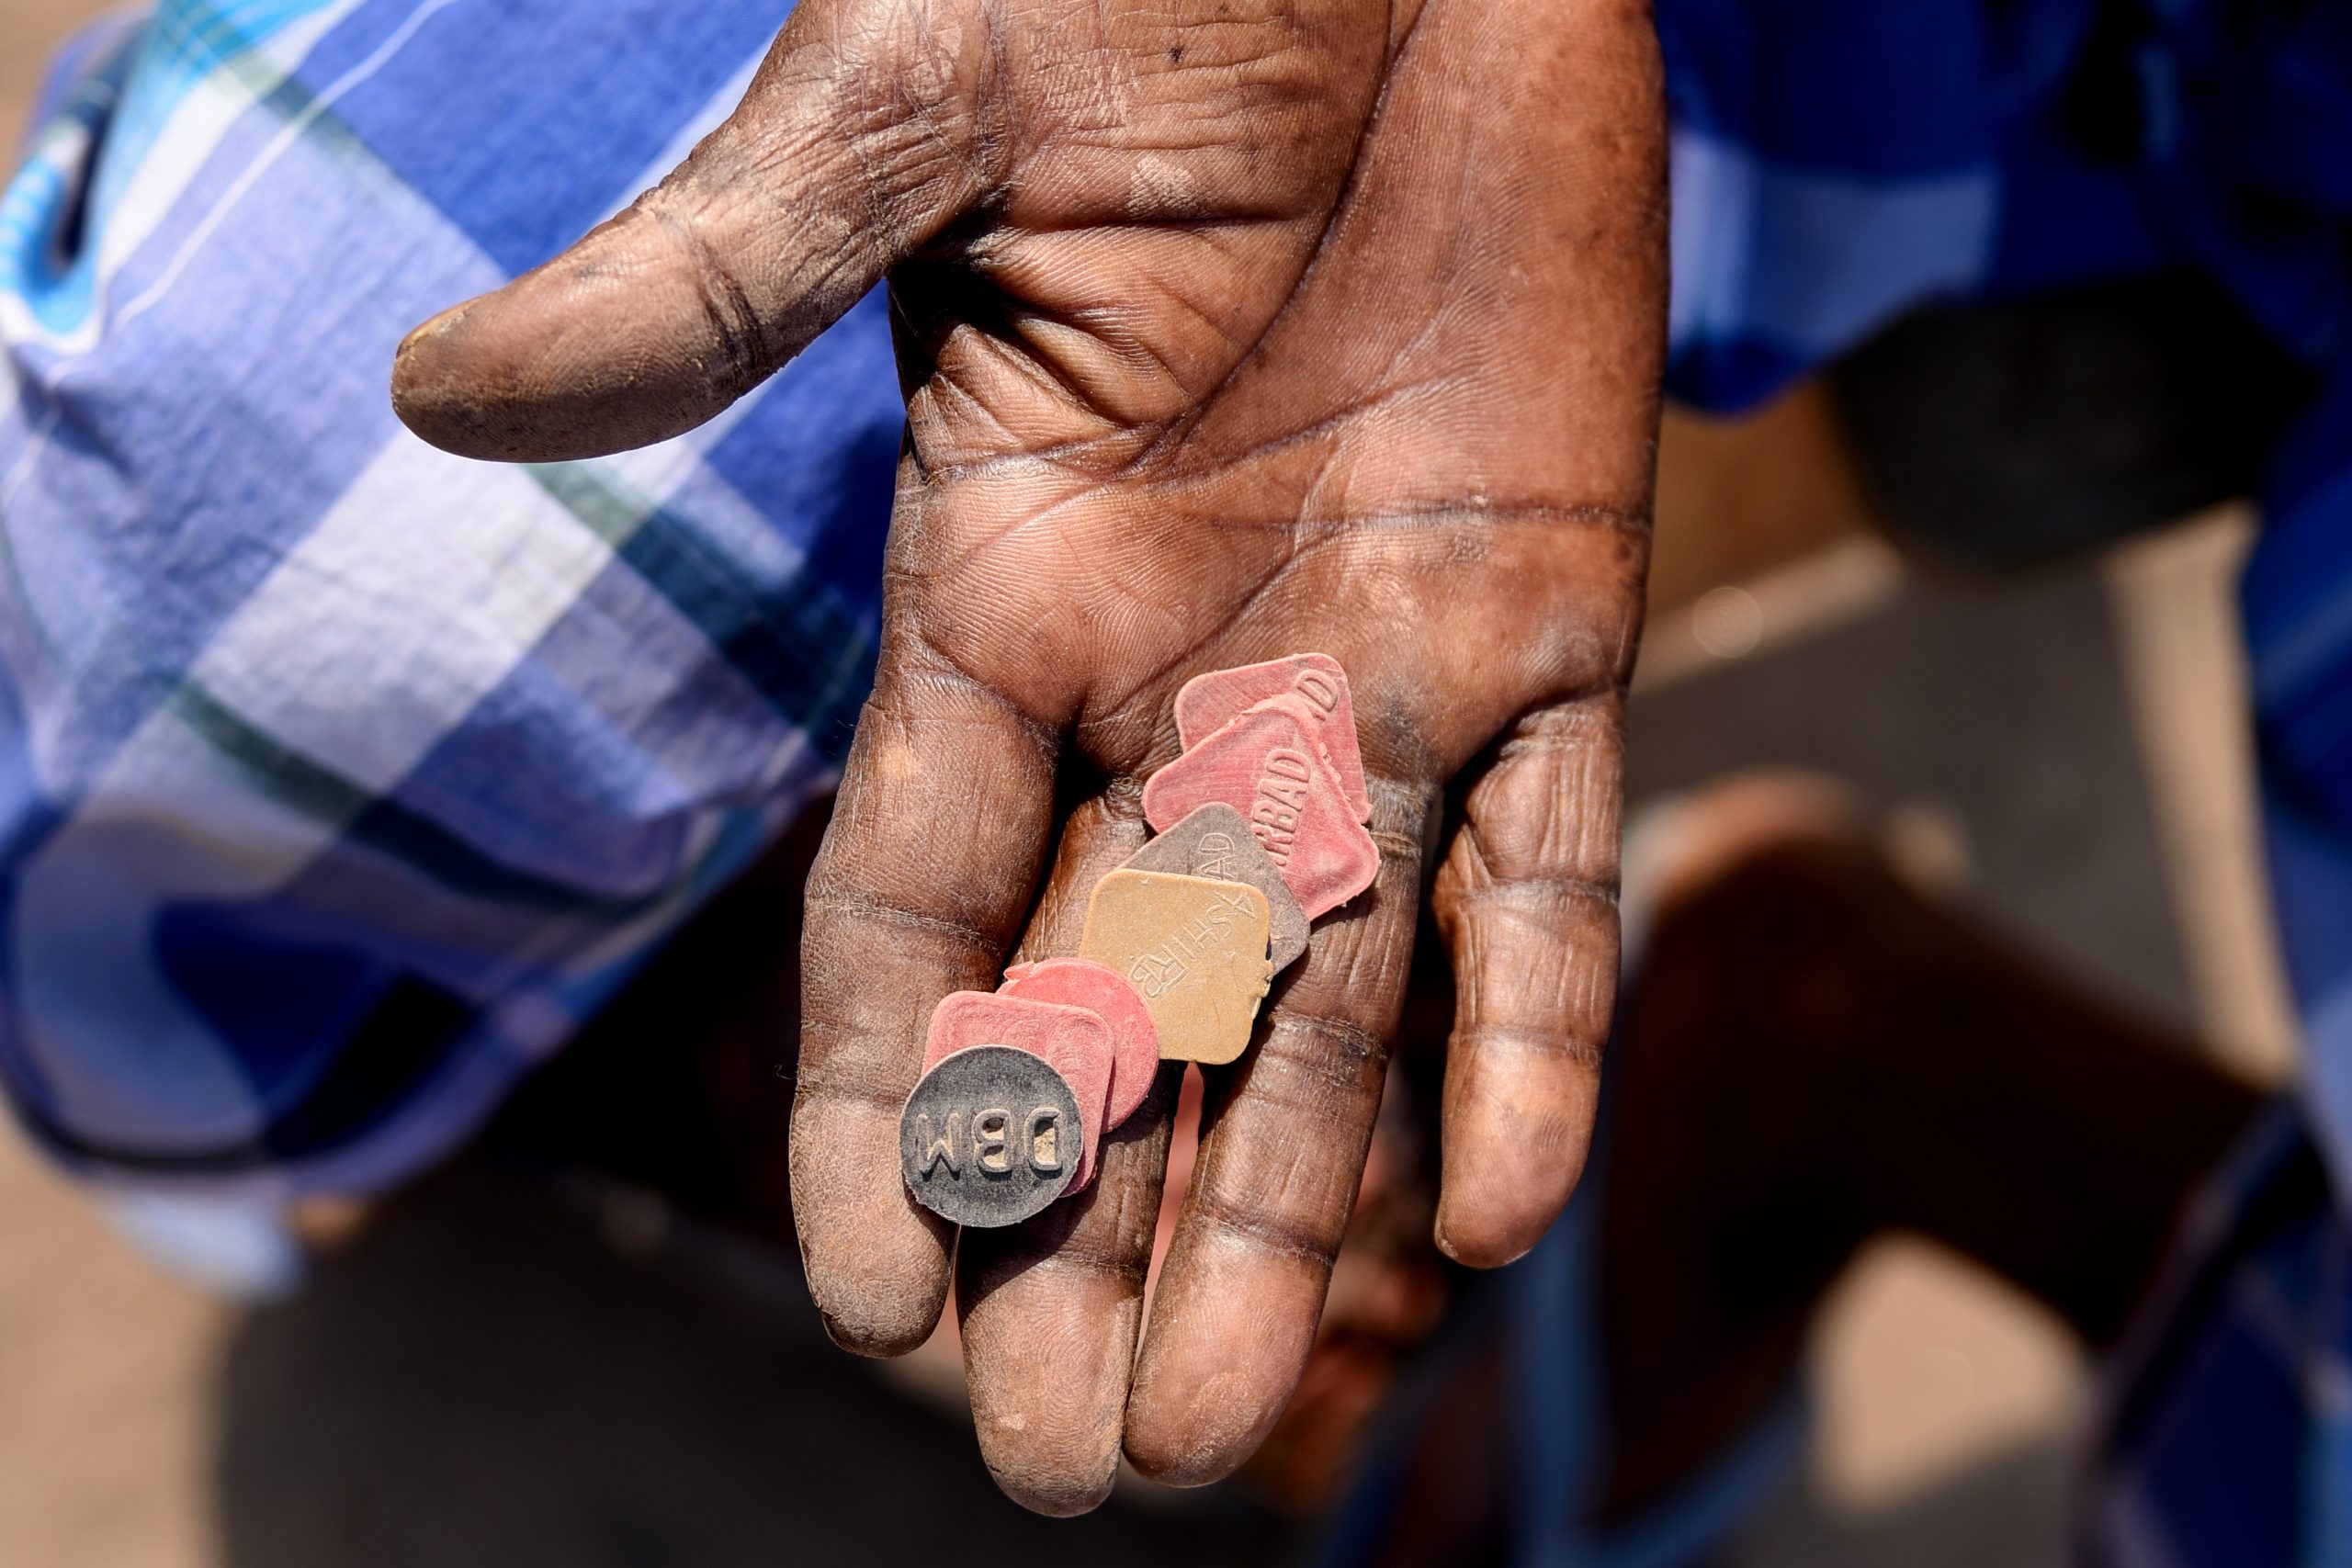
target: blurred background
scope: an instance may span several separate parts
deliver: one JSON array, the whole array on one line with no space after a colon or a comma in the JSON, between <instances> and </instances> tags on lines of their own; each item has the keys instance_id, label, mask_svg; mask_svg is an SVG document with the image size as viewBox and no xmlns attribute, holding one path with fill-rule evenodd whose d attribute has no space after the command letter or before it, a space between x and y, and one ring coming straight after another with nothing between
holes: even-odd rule
<instances>
[{"instance_id":1,"label":"blurred background","mask_svg":"<svg viewBox=\"0 0 2352 1568\"><path fill-rule=\"evenodd\" d=\"M1086 1520L1035 1519L999 1498L973 1453L952 1355L882 1368L832 1351L782 1249L684 1218L662 1196L609 1174L478 1154L359 1221L312 1216L323 1258L310 1288L280 1305L232 1308L169 1280L129 1253L83 1198L0 1138L0 1562L75 1568L292 1568L298 1564L661 1564L793 1558L860 1547L883 1507L912 1540L960 1540L1130 1562L1296 1561L1312 1532L1247 1480L1190 1495L1134 1482ZM2087 474L2049 457L2078 430L2022 448L1997 355L1953 367L1947 329L1900 326L1846 369L1736 423L1670 414L1663 447L1652 617L1632 716L1635 806L1753 764L1801 764L1845 780L1890 818L1911 853L1948 868L1980 911L2062 967L2274 1081L2293 1055L2257 862L2233 591L2253 525L2232 451L2184 448L2164 422L2195 414L2196 365L2166 385L2190 406L2127 399ZM1802 1482L1736 1549L1743 1566L2061 1562L2067 1462L2095 1391L2070 1338L2011 1290L1922 1242L1877 1246L1842 1283L1810 1352L1816 1412ZM2130 317L2067 336L2046 321L2007 324L2037 348L2029 379L2056 403L2104 378L2147 382ZM0 11L0 125L18 127L48 48L98 7L83 0L13 0ZM1958 519L2027 516L2087 547L2017 575L1995 528L1977 530L1973 562L1939 547ZM1987 414L1977 444L1919 431L1928 406ZM2162 519L2112 549L2086 546L2120 525Z\"/></svg>"}]
</instances>

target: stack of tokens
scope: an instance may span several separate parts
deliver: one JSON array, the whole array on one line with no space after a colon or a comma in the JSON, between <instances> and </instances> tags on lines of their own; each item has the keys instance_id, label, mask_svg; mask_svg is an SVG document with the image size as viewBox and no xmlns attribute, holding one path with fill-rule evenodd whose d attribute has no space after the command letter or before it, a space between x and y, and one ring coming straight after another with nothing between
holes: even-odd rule
<instances>
[{"instance_id":1,"label":"stack of tokens","mask_svg":"<svg viewBox=\"0 0 2352 1568\"><path fill-rule=\"evenodd\" d=\"M1347 679L1336 660L1311 653L1195 677L1180 691L1174 711L1184 751L1146 784L1144 812L1156 837L1095 886L1078 956L1015 965L997 991L951 993L932 1015L922 1076L901 1113L903 1176L917 1201L955 1224L988 1227L1016 1224L1092 1181L1102 1139L1144 1102L1163 1060L1228 1064L1244 1053L1272 976L1305 953L1311 922L1369 888L1379 864Z\"/></svg>"}]
</instances>

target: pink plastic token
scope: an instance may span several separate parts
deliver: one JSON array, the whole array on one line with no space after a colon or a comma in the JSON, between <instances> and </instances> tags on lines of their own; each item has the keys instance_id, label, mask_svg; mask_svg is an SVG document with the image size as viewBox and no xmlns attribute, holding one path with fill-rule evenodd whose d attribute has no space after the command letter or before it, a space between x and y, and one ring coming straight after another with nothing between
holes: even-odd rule
<instances>
[{"instance_id":1,"label":"pink plastic token","mask_svg":"<svg viewBox=\"0 0 2352 1568\"><path fill-rule=\"evenodd\" d=\"M923 1066L927 1071L950 1054L978 1045L1001 1045L1031 1052L1054 1067L1068 1083L1080 1107L1082 1140L1080 1162L1068 1191L1080 1190L1092 1179L1101 1134L1105 1125L1114 1052L1110 1027L1101 1016L1086 1009L984 992L958 991L944 997L932 1015Z\"/></svg>"},{"instance_id":2,"label":"pink plastic token","mask_svg":"<svg viewBox=\"0 0 2352 1568\"><path fill-rule=\"evenodd\" d=\"M1146 784L1143 800L1147 818L1156 831L1165 831L1203 804L1222 801L1240 811L1310 919L1347 901L1371 886L1378 867L1378 848L1351 809L1322 760L1304 698L1283 696L1260 704L1162 768Z\"/></svg>"},{"instance_id":3,"label":"pink plastic token","mask_svg":"<svg viewBox=\"0 0 2352 1568\"><path fill-rule=\"evenodd\" d=\"M1358 822L1370 821L1370 806L1347 677L1339 662L1326 654L1304 653L1260 664L1206 673L1187 682L1175 699L1174 710L1182 746L1188 750L1245 712L1269 698L1293 694L1304 699L1313 718L1313 727L1329 757L1333 774Z\"/></svg>"},{"instance_id":4,"label":"pink plastic token","mask_svg":"<svg viewBox=\"0 0 2352 1568\"><path fill-rule=\"evenodd\" d=\"M1086 1009L1099 1016L1109 1028L1113 1043L1113 1060L1108 1105L1102 1128L1105 1134L1120 1126L1149 1094L1159 1066L1158 1032L1145 999L1133 983L1109 966L1088 959L1063 956L1010 967L997 995Z\"/></svg>"}]
</instances>

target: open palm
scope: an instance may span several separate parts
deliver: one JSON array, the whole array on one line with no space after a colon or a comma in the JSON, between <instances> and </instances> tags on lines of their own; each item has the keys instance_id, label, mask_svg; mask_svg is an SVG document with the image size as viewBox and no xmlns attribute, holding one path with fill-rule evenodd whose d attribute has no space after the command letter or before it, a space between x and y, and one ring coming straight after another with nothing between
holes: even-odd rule
<instances>
[{"instance_id":1,"label":"open palm","mask_svg":"<svg viewBox=\"0 0 2352 1568\"><path fill-rule=\"evenodd\" d=\"M796 1212L811 1286L837 1340L881 1355L923 1340L957 1270L967 1361L984 1456L1014 1497L1055 1513L1100 1502L1123 1447L1147 1474L1200 1483L1239 1464L1279 1415L1303 1365L1366 1150L1417 923L1426 830L1450 783L1469 774L1431 897L1458 975L1438 1240L1465 1262L1503 1262L1540 1236L1582 1168L1616 970L1615 876L1622 693L1638 632L1663 302L1662 129L1646 6L1623 0L803 0L735 116L660 187L548 266L423 327L401 350L394 400L425 438L471 457L553 461L640 445L690 429L760 382L885 275L890 278L910 425L888 558L882 661L808 897L802 1069L791 1139ZM896 1128L940 996L992 986L1010 956L1074 953L1088 889L1143 841L1137 782L1177 750L1170 700L1189 675L1309 649L1335 655L1351 673L1384 867L1373 891L1321 922L1306 962L1277 984L1250 1055L1212 1073L1203 1150L1146 1332L1141 1300L1176 1078L1105 1142L1098 1183L1022 1227L956 1236L903 1190ZM1098 786L1057 824L1057 783Z\"/></svg>"}]
</instances>

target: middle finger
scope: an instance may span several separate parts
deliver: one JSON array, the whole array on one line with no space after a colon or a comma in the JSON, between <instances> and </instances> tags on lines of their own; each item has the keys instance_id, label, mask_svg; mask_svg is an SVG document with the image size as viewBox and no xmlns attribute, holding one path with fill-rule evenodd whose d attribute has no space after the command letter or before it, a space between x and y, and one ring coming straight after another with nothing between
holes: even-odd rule
<instances>
[{"instance_id":1,"label":"middle finger","mask_svg":"<svg viewBox=\"0 0 2352 1568\"><path fill-rule=\"evenodd\" d=\"M1319 924L1303 964L1278 990L1250 1051L1234 1069L1210 1070L1200 1154L1159 1283L1126 1414L1126 1454L1144 1473L1172 1484L1203 1484L1226 1476L1254 1452L1291 1397L1310 1350L1340 1241L1347 1227L1382 1092L1385 1064L1409 973L1419 887L1420 836L1432 793L1374 777L1371 782L1374 834L1382 857L1370 892Z\"/></svg>"}]
</instances>

